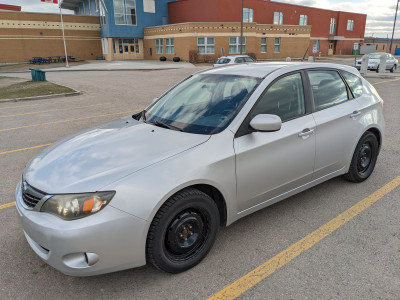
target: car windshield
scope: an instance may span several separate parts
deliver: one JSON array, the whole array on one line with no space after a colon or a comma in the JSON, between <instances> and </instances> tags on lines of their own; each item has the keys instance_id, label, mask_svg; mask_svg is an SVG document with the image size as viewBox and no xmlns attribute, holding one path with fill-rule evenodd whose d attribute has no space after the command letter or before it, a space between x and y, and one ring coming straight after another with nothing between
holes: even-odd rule
<instances>
[{"instance_id":1,"label":"car windshield","mask_svg":"<svg viewBox=\"0 0 400 300\"><path fill-rule=\"evenodd\" d=\"M190 133L203 134L215 134L220 132L226 128L232 120L259 83L261 79L253 77L230 75L204 74L200 74L190 77L166 93L146 111L145 121L156 125L179 130Z\"/></svg>"},{"instance_id":2,"label":"car windshield","mask_svg":"<svg viewBox=\"0 0 400 300\"><path fill-rule=\"evenodd\" d=\"M371 59L380 59L381 55L382 54L370 54L369 57Z\"/></svg>"}]
</instances>

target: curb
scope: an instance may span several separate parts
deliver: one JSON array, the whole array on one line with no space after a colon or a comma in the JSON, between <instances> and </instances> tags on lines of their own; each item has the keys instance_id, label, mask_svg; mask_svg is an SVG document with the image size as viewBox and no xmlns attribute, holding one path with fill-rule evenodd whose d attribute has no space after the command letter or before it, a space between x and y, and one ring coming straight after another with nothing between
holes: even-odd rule
<instances>
[{"instance_id":1,"label":"curb","mask_svg":"<svg viewBox=\"0 0 400 300\"><path fill-rule=\"evenodd\" d=\"M58 94L50 95L46 95L30 97L19 98L7 99L0 99L0 103L5 102L16 102L23 101L38 100L54 98L68 97L71 96L77 96L83 94L79 91L77 91L70 93Z\"/></svg>"}]
</instances>

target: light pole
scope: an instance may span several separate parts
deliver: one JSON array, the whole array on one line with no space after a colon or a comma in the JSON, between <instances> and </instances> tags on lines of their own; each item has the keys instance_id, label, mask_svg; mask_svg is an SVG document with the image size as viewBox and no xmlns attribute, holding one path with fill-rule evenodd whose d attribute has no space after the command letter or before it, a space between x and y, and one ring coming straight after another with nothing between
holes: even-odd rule
<instances>
[{"instance_id":1,"label":"light pole","mask_svg":"<svg viewBox=\"0 0 400 300\"><path fill-rule=\"evenodd\" d=\"M60 1L59 5L60 13L61 23L63 39L65 55L66 67L67 68L69 68L69 66L67 52L65 37L64 26L62 12L61 6L63 1Z\"/></svg>"},{"instance_id":2,"label":"light pole","mask_svg":"<svg viewBox=\"0 0 400 300\"><path fill-rule=\"evenodd\" d=\"M393 40L394 36L395 26L397 17L398 7L400 0L397 1L397 2L395 15L393 28L391 42L390 41L389 53L391 53Z\"/></svg>"},{"instance_id":3,"label":"light pole","mask_svg":"<svg viewBox=\"0 0 400 300\"><path fill-rule=\"evenodd\" d=\"M243 54L243 1L245 0L241 0L241 27L240 44L240 54Z\"/></svg>"}]
</instances>

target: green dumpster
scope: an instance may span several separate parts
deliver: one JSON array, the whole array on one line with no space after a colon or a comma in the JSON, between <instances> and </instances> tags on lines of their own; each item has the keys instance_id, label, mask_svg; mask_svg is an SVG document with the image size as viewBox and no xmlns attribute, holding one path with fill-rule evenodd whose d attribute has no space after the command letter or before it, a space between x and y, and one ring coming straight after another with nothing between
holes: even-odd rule
<instances>
[{"instance_id":1,"label":"green dumpster","mask_svg":"<svg viewBox=\"0 0 400 300\"><path fill-rule=\"evenodd\" d=\"M46 81L46 76L45 71L37 69L32 69L31 67L30 71L31 70L32 81Z\"/></svg>"}]
</instances>

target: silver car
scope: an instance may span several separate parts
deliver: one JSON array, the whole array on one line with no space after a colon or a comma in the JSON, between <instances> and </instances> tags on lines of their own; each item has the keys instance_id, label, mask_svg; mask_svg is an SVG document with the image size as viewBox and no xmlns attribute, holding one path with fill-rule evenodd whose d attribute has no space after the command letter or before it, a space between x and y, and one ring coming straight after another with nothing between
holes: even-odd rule
<instances>
[{"instance_id":1,"label":"silver car","mask_svg":"<svg viewBox=\"0 0 400 300\"><path fill-rule=\"evenodd\" d=\"M256 62L253 58L248 55L233 55L229 56L223 56L219 58L213 66L216 67L218 67L228 65L244 63L249 63Z\"/></svg>"},{"instance_id":2,"label":"silver car","mask_svg":"<svg viewBox=\"0 0 400 300\"><path fill-rule=\"evenodd\" d=\"M380 62L381 57L384 56L386 57L386 70L390 70L391 73L395 72L398 66L398 60L392 55L388 53L370 53L372 54L368 54L369 59L368 62L368 70L373 70L377 72L378 72L379 68ZM361 68L361 64L362 60L358 59L353 66L357 68L359 71Z\"/></svg>"},{"instance_id":3,"label":"silver car","mask_svg":"<svg viewBox=\"0 0 400 300\"><path fill-rule=\"evenodd\" d=\"M373 171L382 142L384 123L382 112L383 102L374 88L351 67L332 64L308 63L262 63L216 68L193 74L172 88L140 113L89 129L64 139L50 146L29 162L16 189L16 206L27 241L40 258L63 273L78 276L93 275L141 266L147 262L164 271L174 273L182 272L198 264L212 248L220 226L227 226L247 215L339 175L352 182L361 182L367 179Z\"/></svg>"}]
</instances>

